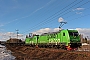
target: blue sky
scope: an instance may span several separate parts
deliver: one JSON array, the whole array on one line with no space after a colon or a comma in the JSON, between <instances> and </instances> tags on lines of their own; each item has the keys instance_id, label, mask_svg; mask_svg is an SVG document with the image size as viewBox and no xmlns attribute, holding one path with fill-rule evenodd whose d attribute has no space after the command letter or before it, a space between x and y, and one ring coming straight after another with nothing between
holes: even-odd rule
<instances>
[{"instance_id":1,"label":"blue sky","mask_svg":"<svg viewBox=\"0 0 90 60\"><path fill-rule=\"evenodd\" d=\"M65 21L68 23L61 28L66 29L78 29L81 33L85 35L85 36L90 34L86 34L90 32L90 30L89 32L90 28L89 26L90 20L89 21L90 17L90 0L0 0L0 37L2 41L3 39L4 38L9 36L6 36L11 34L8 33L13 33L12 36L13 35L17 32L14 30L18 29L19 30L19 34L23 35L27 34L31 32L34 32L41 31L41 29L48 29L46 28L53 29L58 28L60 24L58 21L59 18L62 18L64 22ZM87 33L82 31L88 31ZM4 34L5 36L2 35Z\"/></svg>"}]
</instances>

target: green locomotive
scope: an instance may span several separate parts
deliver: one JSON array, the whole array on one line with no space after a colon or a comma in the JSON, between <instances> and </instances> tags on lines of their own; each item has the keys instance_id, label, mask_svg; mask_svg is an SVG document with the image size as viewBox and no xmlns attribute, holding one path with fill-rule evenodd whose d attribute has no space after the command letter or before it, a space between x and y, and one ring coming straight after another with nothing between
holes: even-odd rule
<instances>
[{"instance_id":1,"label":"green locomotive","mask_svg":"<svg viewBox=\"0 0 90 60\"><path fill-rule=\"evenodd\" d=\"M40 35L32 35L32 34L28 37L26 37L25 42L25 44L32 46L37 46L38 45L40 47L53 47L58 48L69 49L73 49L77 48L81 46L81 43L79 34L77 30L70 30L66 29L68 30L61 30L57 32L55 32L49 33L51 32L47 33L44 33Z\"/></svg>"}]
</instances>

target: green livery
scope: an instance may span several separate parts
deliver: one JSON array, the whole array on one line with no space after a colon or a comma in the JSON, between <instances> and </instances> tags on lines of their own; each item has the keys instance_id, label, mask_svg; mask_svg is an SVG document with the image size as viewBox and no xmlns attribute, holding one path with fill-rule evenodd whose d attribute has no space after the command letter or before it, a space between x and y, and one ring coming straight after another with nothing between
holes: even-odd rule
<instances>
[{"instance_id":1,"label":"green livery","mask_svg":"<svg viewBox=\"0 0 90 60\"><path fill-rule=\"evenodd\" d=\"M80 47L81 45L80 38L79 34L77 30L61 30L57 32L54 32L44 33L40 35L33 35L29 37L28 36L25 40L25 44L29 45L33 45L44 46L55 46L60 47L65 46L63 47L69 46L73 48L76 47Z\"/></svg>"}]
</instances>

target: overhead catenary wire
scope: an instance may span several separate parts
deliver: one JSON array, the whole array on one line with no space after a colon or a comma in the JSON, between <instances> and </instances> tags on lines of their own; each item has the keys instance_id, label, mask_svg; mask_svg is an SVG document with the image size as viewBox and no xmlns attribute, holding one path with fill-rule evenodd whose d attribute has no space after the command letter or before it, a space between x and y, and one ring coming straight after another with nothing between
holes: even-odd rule
<instances>
[{"instance_id":1,"label":"overhead catenary wire","mask_svg":"<svg viewBox=\"0 0 90 60\"><path fill-rule=\"evenodd\" d=\"M83 4L78 7L80 7L90 2L90 1L88 1ZM71 10L62 15L60 16L63 16L71 12ZM53 21L51 20L50 21L47 22L43 24L43 25L47 23L48 25L48 22L51 23ZM59 14L51 19L53 19L53 20L56 19L56 18ZM73 6L72 5L72 7L73 7ZM59 17L58 16L58 18L59 18ZM41 24L41 26L42 26L42 25Z\"/></svg>"},{"instance_id":2,"label":"overhead catenary wire","mask_svg":"<svg viewBox=\"0 0 90 60\"><path fill-rule=\"evenodd\" d=\"M48 23L49 22L53 20L48 20L50 21L41 22L43 23L38 25L39 27L43 25ZM51 16L52 19L56 19L54 18L56 17L60 14L57 14L57 15L53 17ZM70 13L70 11L66 13L60 16L67 15L65 14ZM80 5L81 6L87 3L86 1L84 4ZM74 5L70 7L70 8L76 5L75 3ZM79 4L82 0L79 2L77 3ZM34 28L37 27L36 25ZM69 11L69 8L68 9ZM66 8L66 10L67 10L67 9ZM64 12L65 12L65 11L64 10ZM62 13L63 13L63 12L62 11Z\"/></svg>"},{"instance_id":3,"label":"overhead catenary wire","mask_svg":"<svg viewBox=\"0 0 90 60\"><path fill-rule=\"evenodd\" d=\"M63 11L63 12L59 13L62 14L63 12L65 12L70 9L70 8L82 2L83 0L80 1L79 2L68 8L67 7L70 6L72 4L75 3L76 0L73 2L71 4L67 5L66 7L60 10L61 12L63 9L67 8L66 10ZM56 14L60 11L57 12L46 19L45 19L46 21L43 21L39 25L42 25L48 22L50 22L47 19L50 19L50 17L54 16L53 18L55 17L58 15L54 16ZM51 20L50 20L51 21ZM39 27L40 27L40 26ZM35 27L34 27L35 28ZM33 28L32 29L33 29Z\"/></svg>"},{"instance_id":4,"label":"overhead catenary wire","mask_svg":"<svg viewBox=\"0 0 90 60\"><path fill-rule=\"evenodd\" d=\"M78 0L76 0L74 1L60 10L52 15L45 19L46 20L50 18L59 12L64 10L64 9L68 7L72 4L76 2ZM35 25L39 26L37 25L44 24L41 22L46 22L44 20L39 23ZM24 33L36 27L36 26L34 27L33 27L28 30L24 32L22 33ZM82 0L79 2L84 1Z\"/></svg>"},{"instance_id":5,"label":"overhead catenary wire","mask_svg":"<svg viewBox=\"0 0 90 60\"><path fill-rule=\"evenodd\" d=\"M43 25L47 23L49 21L45 21L43 24ZM82 1L84 1L82 0L79 2L77 3L80 3ZM74 5L76 5L75 3ZM74 3L74 2L73 1L73 3ZM73 6L72 5L72 7L73 7ZM71 7L70 6L70 8L71 8ZM69 8L68 7L68 9L69 9ZM66 8L66 10L67 10L67 9ZM55 15L55 17L56 17L56 16ZM39 25L39 27L40 27L40 26Z\"/></svg>"},{"instance_id":6,"label":"overhead catenary wire","mask_svg":"<svg viewBox=\"0 0 90 60\"><path fill-rule=\"evenodd\" d=\"M80 7L88 3L90 3L90 0L84 3L77 7ZM67 12L60 16L63 16L73 11L71 11L71 10ZM90 7L86 9L84 10L86 10L90 9ZM71 16L75 15L75 12L73 15L69 15ZM54 18L55 20L55 17ZM58 16L58 18L59 18L59 17ZM73 20L73 19L72 18L72 20Z\"/></svg>"}]
</instances>

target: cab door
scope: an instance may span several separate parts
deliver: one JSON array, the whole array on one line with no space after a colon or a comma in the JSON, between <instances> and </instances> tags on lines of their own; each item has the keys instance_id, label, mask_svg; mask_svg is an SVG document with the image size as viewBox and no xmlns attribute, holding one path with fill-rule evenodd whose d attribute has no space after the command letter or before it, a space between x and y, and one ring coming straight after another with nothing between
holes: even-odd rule
<instances>
[{"instance_id":1,"label":"cab door","mask_svg":"<svg viewBox=\"0 0 90 60\"><path fill-rule=\"evenodd\" d=\"M67 30L63 30L61 33L61 41L63 44L67 44L68 40L68 37Z\"/></svg>"},{"instance_id":2,"label":"cab door","mask_svg":"<svg viewBox=\"0 0 90 60\"><path fill-rule=\"evenodd\" d=\"M62 32L62 42L64 43L66 40L66 33L64 32Z\"/></svg>"}]
</instances>

